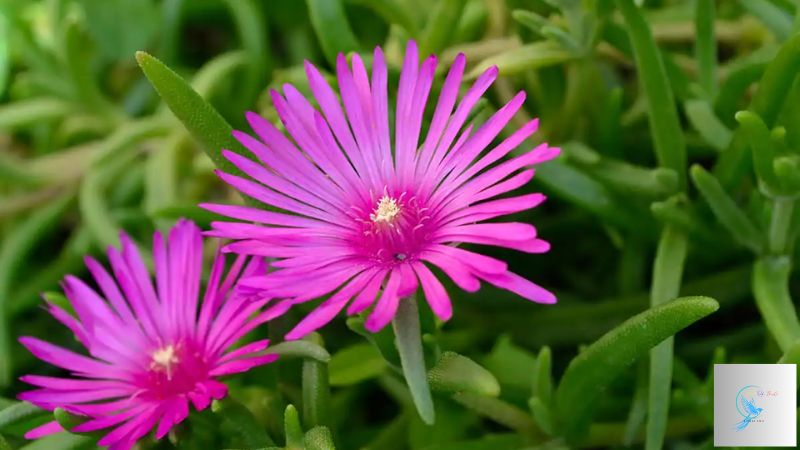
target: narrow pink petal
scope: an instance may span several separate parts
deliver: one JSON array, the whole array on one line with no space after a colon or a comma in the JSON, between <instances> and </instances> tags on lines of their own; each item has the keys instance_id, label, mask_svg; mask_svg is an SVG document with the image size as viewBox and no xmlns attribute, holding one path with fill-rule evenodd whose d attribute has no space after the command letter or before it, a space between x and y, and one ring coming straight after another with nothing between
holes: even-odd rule
<instances>
[{"instance_id":1,"label":"narrow pink petal","mask_svg":"<svg viewBox=\"0 0 800 450\"><path fill-rule=\"evenodd\" d=\"M51 421L32 429L25 433L24 437L27 439L38 439L45 436L65 431L57 421Z\"/></svg>"},{"instance_id":2,"label":"narrow pink petal","mask_svg":"<svg viewBox=\"0 0 800 450\"><path fill-rule=\"evenodd\" d=\"M376 274L355 298L348 308L346 314L351 315L357 314L368 308L375 300L377 294L388 272L387 270L381 270Z\"/></svg>"},{"instance_id":3,"label":"narrow pink petal","mask_svg":"<svg viewBox=\"0 0 800 450\"><path fill-rule=\"evenodd\" d=\"M342 310L349 300L367 284L372 278L375 272L371 271L367 271L356 276L337 292L324 302L317 307L294 327L285 337L286 340L294 340L299 339L312 332L320 328L332 320Z\"/></svg>"},{"instance_id":4,"label":"narrow pink petal","mask_svg":"<svg viewBox=\"0 0 800 450\"><path fill-rule=\"evenodd\" d=\"M477 276L496 286L510 291L524 298L538 303L551 304L556 303L556 298L554 294L547 290L520 276L511 272L503 274L498 274L476 273Z\"/></svg>"},{"instance_id":5,"label":"narrow pink petal","mask_svg":"<svg viewBox=\"0 0 800 450\"><path fill-rule=\"evenodd\" d=\"M413 262L412 266L418 277L427 301L435 315L445 322L452 317L452 305L448 295L443 285L433 273L421 262Z\"/></svg>"},{"instance_id":6,"label":"narrow pink petal","mask_svg":"<svg viewBox=\"0 0 800 450\"><path fill-rule=\"evenodd\" d=\"M385 288L373 311L368 317L365 323L365 328L369 331L375 333L379 331L389 323L394 318L400 299L398 295L398 288L400 287L401 277L399 270L396 269L391 271Z\"/></svg>"},{"instance_id":7,"label":"narrow pink petal","mask_svg":"<svg viewBox=\"0 0 800 450\"><path fill-rule=\"evenodd\" d=\"M420 259L427 261L439 268L453 280L456 285L468 292L476 292L480 287L480 282L474 275L470 267L458 260L442 253L432 252L425 252L420 255Z\"/></svg>"}]
</instances>

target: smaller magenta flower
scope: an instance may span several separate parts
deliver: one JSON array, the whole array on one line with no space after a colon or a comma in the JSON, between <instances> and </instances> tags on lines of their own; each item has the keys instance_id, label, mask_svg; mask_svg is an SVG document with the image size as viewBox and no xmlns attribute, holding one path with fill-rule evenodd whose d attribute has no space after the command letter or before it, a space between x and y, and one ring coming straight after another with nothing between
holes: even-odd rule
<instances>
[{"instance_id":1,"label":"smaller magenta flower","mask_svg":"<svg viewBox=\"0 0 800 450\"><path fill-rule=\"evenodd\" d=\"M26 375L21 380L38 388L18 395L20 399L51 411L59 407L69 412L88 417L88 421L74 428L75 433L114 428L97 443L113 450L127 450L155 427L157 440L188 416L190 404L202 411L215 399L222 399L227 393L227 386L217 379L274 361L278 355L264 355L268 340L258 340L231 351L231 346L256 326L272 318L276 314L263 308L270 300L234 294L233 286L240 276L253 276L265 271L263 259L238 257L225 276L225 258L219 253L213 262L204 295L200 301L200 289L203 264L203 239L199 229L193 222L182 220L171 229L167 240L156 232L153 245L155 286L134 243L123 233L121 251L110 247L108 254L113 275L94 259L87 257L86 264L100 290L95 290L76 277L67 276L62 283L64 292L75 312L76 317L54 304L47 304L50 314L71 331L88 352L86 356L32 337L21 337L20 342L37 358L70 372L70 377ZM50 422L28 432L25 437L33 439L63 430L57 422Z\"/></svg>"},{"instance_id":2,"label":"smaller magenta flower","mask_svg":"<svg viewBox=\"0 0 800 450\"><path fill-rule=\"evenodd\" d=\"M434 313L444 321L452 317L452 305L440 277L447 277L463 290L474 293L483 281L538 303L555 303L556 295L511 271L504 261L459 246L466 244L507 248L533 254L547 252L550 244L539 238L533 225L501 219L536 207L546 199L541 193L510 194L530 182L536 166L558 156L560 149L543 144L514 153L538 128L538 120L531 120L504 138L500 135L523 104L526 93L520 92L481 125L469 124L469 114L498 75L497 66L488 69L460 96L466 61L462 53L455 58L435 102L429 101L437 65L436 56L427 57L421 65L415 42L408 43L399 83L392 127L388 94L388 68L381 48L375 48L371 75L358 53L352 56L352 65L339 53L336 66L338 95L314 66L306 62L306 74L318 109L291 85L284 85L282 93L271 91L273 103L287 134L253 112L246 117L257 138L236 130L234 137L253 154L253 159L225 150L222 154L247 177L218 172L220 178L244 195L279 210L274 212L250 207L213 204L200 205L235 221L213 223L211 235L234 240L226 249L233 252L274 258L273 272L241 280L240 286L280 299L283 307L321 298L328 298L285 336L295 340L326 324L342 310L354 315L373 307L364 326L376 332L393 320L401 301L421 290ZM434 111L429 123L423 120L425 110Z\"/></svg>"}]
</instances>

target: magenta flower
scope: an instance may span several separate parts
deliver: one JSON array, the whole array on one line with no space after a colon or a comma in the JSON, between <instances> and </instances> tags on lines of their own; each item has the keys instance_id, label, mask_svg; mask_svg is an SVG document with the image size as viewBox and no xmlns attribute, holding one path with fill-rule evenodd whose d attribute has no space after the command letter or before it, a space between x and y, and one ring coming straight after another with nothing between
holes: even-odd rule
<instances>
[{"instance_id":1,"label":"magenta flower","mask_svg":"<svg viewBox=\"0 0 800 450\"><path fill-rule=\"evenodd\" d=\"M81 433L114 427L98 443L114 450L129 449L155 426L158 440L188 416L190 402L198 411L208 407L212 399L224 398L227 387L217 379L221 376L243 372L276 359L277 355L263 355L269 341L259 340L230 351L231 346L253 328L271 317L271 313L260 311L267 301L234 295L232 287L239 276L251 276L264 271L262 259L238 257L224 278L224 257L220 255L214 260L203 300L199 301L203 254L203 242L200 230L191 222L182 220L172 229L166 242L159 232L155 234L153 247L156 281L154 288L141 256L130 239L121 235L122 251L110 248L108 252L113 277L96 260L86 257L86 263L102 295L77 278L68 275L63 282L63 289L77 317L54 304L48 304L49 313L72 331L91 356L85 356L32 337L21 337L20 342L39 359L70 372L70 378L31 375L23 376L21 380L39 388L19 394L19 398L49 410L60 407L72 413L87 416L89 420L72 430ZM26 437L33 439L62 430L57 422L50 422L27 433Z\"/></svg>"},{"instance_id":2,"label":"magenta flower","mask_svg":"<svg viewBox=\"0 0 800 450\"><path fill-rule=\"evenodd\" d=\"M291 139L261 117L251 112L246 117L260 140L238 131L233 134L261 163L224 150L225 157L252 180L219 171L220 177L243 194L283 211L273 212L248 207L210 204L200 206L233 219L258 223L215 222L211 235L235 240L225 250L277 259L271 273L242 280L241 285L281 299L284 307L334 293L287 335L287 339L297 339L329 322L349 303L347 314L356 314L376 303L365 324L370 331L378 331L393 319L400 300L415 293L419 285L434 313L443 320L451 318L452 310L448 294L430 267L436 267L461 288L472 293L484 281L539 303L555 303L555 295L508 270L506 262L455 246L462 243L497 246L532 253L548 252L549 244L537 237L536 229L527 223L485 221L536 207L546 198L538 193L496 198L525 185L534 175L533 165L555 158L560 150L544 144L506 160L500 161L537 130L538 121L534 119L496 145L491 144L522 105L526 94L521 92L476 130L467 123L469 113L498 75L496 66L485 71L458 101L465 65L464 54L457 56L445 80L430 123L423 127L423 119L438 60L432 55L419 65L416 44L409 42L400 79L392 134L387 97L387 68L381 48L375 48L371 81L361 57L352 55L352 71L342 53L337 59L337 76L344 110L331 87L313 65L305 63L309 84L321 112L315 109L292 85L284 85L284 95L271 91L274 106ZM428 129L420 144L422 128Z\"/></svg>"}]
</instances>

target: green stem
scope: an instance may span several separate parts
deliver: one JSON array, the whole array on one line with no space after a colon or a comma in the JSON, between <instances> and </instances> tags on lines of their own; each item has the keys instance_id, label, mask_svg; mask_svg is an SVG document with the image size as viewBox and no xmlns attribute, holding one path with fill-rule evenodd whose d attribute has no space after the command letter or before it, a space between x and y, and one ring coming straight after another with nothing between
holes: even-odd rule
<instances>
[{"instance_id":1,"label":"green stem","mask_svg":"<svg viewBox=\"0 0 800 450\"><path fill-rule=\"evenodd\" d=\"M428 382L422 345L420 323L416 299L415 297L401 299L395 316L392 323L396 338L396 344L400 358L403 373L414 403L421 418L425 423L431 425L435 420L435 412Z\"/></svg>"},{"instance_id":2,"label":"green stem","mask_svg":"<svg viewBox=\"0 0 800 450\"><path fill-rule=\"evenodd\" d=\"M791 222L794 209L794 199L783 197L774 198L772 215L768 234L770 252L777 255L786 254L788 250L788 239Z\"/></svg>"},{"instance_id":3,"label":"green stem","mask_svg":"<svg viewBox=\"0 0 800 450\"><path fill-rule=\"evenodd\" d=\"M657 450L662 448L668 421L673 357L673 338L670 337L651 350L650 367L650 381L648 407L648 417L646 429L646 450ZM687 251L687 236L683 231L667 225L662 232L655 258L651 291L651 307L656 307L677 297L679 293L684 263Z\"/></svg>"},{"instance_id":4,"label":"green stem","mask_svg":"<svg viewBox=\"0 0 800 450\"><path fill-rule=\"evenodd\" d=\"M323 363L316 359L306 358L303 363L302 374L303 406L303 414L306 427L323 426L329 426L330 420L330 392L327 363ZM321 347L324 346L322 339L318 334L315 333L310 335L307 339Z\"/></svg>"},{"instance_id":5,"label":"green stem","mask_svg":"<svg viewBox=\"0 0 800 450\"><path fill-rule=\"evenodd\" d=\"M791 267L791 259L787 256L770 256L757 259L754 268L752 282L752 288L757 306L770 332L778 343L783 352L788 351L794 342L800 339L800 323L788 289Z\"/></svg>"}]
</instances>

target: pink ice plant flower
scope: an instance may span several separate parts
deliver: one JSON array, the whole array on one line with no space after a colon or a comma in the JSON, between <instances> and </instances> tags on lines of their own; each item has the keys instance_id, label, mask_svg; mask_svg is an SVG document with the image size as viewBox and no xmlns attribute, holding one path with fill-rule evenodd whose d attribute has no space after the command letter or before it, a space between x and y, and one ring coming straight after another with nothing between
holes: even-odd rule
<instances>
[{"instance_id":1,"label":"pink ice plant flower","mask_svg":"<svg viewBox=\"0 0 800 450\"><path fill-rule=\"evenodd\" d=\"M154 234L155 287L134 243L125 235L121 236L121 251L109 248L110 273L94 259L87 257L86 264L100 290L95 290L76 277L66 276L62 288L76 316L53 303L47 305L50 314L71 331L88 352L86 356L32 337L21 337L20 342L37 358L71 373L69 377L26 375L21 380L38 388L21 394L19 398L48 410L59 407L78 415L86 416L88 420L71 431L86 432L112 428L97 444L115 450L129 449L155 426L158 440L188 416L191 403L198 411L207 408L213 399L222 399L227 393L226 385L218 380L222 376L243 372L276 359L277 355L264 354L269 341L259 340L232 350L231 346L253 328L271 317L261 309L268 301L236 295L232 288L239 276L252 276L265 271L263 258L238 257L225 275L225 257L219 252L212 265L204 295L200 301L200 289L203 266L203 241L200 229L191 222L182 220L173 228L166 239L159 233ZM33 439L63 430L57 422L50 422L27 432L26 437Z\"/></svg>"},{"instance_id":2,"label":"pink ice plant flower","mask_svg":"<svg viewBox=\"0 0 800 450\"><path fill-rule=\"evenodd\" d=\"M224 156L249 178L219 171L220 178L245 195L281 211L272 211L242 206L206 204L202 207L241 222L214 222L210 235L236 240L227 246L226 251L272 258L275 270L265 275L243 279L240 285L279 299L283 307L331 295L286 336L295 340L326 324L348 305L347 314L357 314L375 304L365 323L367 330L378 331L394 318L399 302L420 288L436 316L446 321L453 313L446 289L430 267L436 267L466 292L478 291L481 280L539 303L555 303L555 295L509 270L506 262L457 246L464 243L503 247L529 253L547 253L550 244L538 238L536 229L528 223L486 221L533 208L546 200L543 194L533 193L497 198L527 184L534 175L533 166L556 157L560 150L544 144L505 158L537 130L538 120L531 120L493 146L501 131L524 104L525 92L520 92L479 127L468 123L470 112L498 75L497 66L484 71L458 100L466 62L464 54L457 55L445 79L429 124L424 127L423 118L437 67L437 57L429 56L420 66L416 43L409 41L400 77L392 131L387 96L387 64L380 48L375 49L370 79L362 58L354 53L351 68L343 54L338 55L336 70L341 100L318 70L306 61L305 70L318 110L292 85L283 85L283 94L271 91L274 106L289 137L254 112L245 115L258 139L238 130L233 134L257 160L224 150Z\"/></svg>"}]
</instances>

